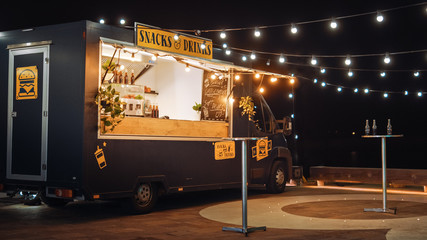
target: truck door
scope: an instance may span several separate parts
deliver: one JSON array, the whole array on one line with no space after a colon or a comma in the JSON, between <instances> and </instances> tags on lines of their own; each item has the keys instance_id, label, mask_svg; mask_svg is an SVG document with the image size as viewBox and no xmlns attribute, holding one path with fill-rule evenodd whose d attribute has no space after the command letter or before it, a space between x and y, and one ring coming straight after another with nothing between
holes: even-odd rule
<instances>
[{"instance_id":1,"label":"truck door","mask_svg":"<svg viewBox=\"0 0 427 240\"><path fill-rule=\"evenodd\" d=\"M16 48L9 48L8 101L7 158L7 178L12 179L42 181L46 181L47 147L47 132L48 120L47 116L48 104L48 74L49 46L43 46Z\"/></svg>"}]
</instances>

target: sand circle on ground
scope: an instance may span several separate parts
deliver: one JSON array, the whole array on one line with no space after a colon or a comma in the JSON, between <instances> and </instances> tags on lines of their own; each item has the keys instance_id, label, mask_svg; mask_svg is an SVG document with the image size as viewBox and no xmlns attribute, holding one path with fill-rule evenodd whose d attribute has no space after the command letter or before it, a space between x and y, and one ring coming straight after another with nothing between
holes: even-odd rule
<instances>
[{"instance_id":1,"label":"sand circle on ground","mask_svg":"<svg viewBox=\"0 0 427 240\"><path fill-rule=\"evenodd\" d=\"M301 216L320 218L337 219L391 219L415 217L423 216L427 215L427 203L414 202L408 201L387 201L387 208L397 208L396 214L372 212L363 212L364 208L382 208L382 200L331 200L329 201L325 201L305 202L287 205L280 209L285 212Z\"/></svg>"}]
</instances>

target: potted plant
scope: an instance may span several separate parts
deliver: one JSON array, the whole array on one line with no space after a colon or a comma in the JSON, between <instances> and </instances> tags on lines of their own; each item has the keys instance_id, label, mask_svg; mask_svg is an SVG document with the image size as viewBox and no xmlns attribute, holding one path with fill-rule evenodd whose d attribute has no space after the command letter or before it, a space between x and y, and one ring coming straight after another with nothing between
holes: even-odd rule
<instances>
[{"instance_id":1,"label":"potted plant","mask_svg":"<svg viewBox=\"0 0 427 240\"><path fill-rule=\"evenodd\" d=\"M249 96L245 96L247 97L241 97L241 98L239 102L239 108L243 109L241 113L243 117L245 114L248 115L248 119L251 121L253 121L253 118L256 112L254 110L254 104L253 99Z\"/></svg>"},{"instance_id":2,"label":"potted plant","mask_svg":"<svg viewBox=\"0 0 427 240\"><path fill-rule=\"evenodd\" d=\"M120 94L110 85L106 86L108 87L102 86L100 87L97 94L95 103L99 106L99 110L101 113L101 128L103 134L108 130L113 131L116 126L120 123L125 116L124 112L125 108L124 109L125 103L120 101Z\"/></svg>"}]
</instances>

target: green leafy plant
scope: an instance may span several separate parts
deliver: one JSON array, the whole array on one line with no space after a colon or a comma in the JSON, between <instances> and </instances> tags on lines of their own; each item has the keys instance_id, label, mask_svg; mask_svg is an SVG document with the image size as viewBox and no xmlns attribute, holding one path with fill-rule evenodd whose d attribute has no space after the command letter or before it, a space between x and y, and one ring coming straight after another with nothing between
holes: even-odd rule
<instances>
[{"instance_id":1,"label":"green leafy plant","mask_svg":"<svg viewBox=\"0 0 427 240\"><path fill-rule=\"evenodd\" d=\"M126 104L120 101L120 96L119 92L114 89L111 85L106 86L108 87L102 86L100 87L96 96L95 103L99 106L99 110L102 114L100 119L103 124L102 133L105 133L107 127L112 132L116 126L120 123L125 116L124 111L124 105Z\"/></svg>"},{"instance_id":2,"label":"green leafy plant","mask_svg":"<svg viewBox=\"0 0 427 240\"><path fill-rule=\"evenodd\" d=\"M241 116L248 115L248 119L251 121L253 121L253 116L254 116L256 112L254 110L254 104L253 99L249 96L245 96L247 97L241 97L241 98L239 102L239 108L243 109L242 110L241 114L243 115Z\"/></svg>"},{"instance_id":3,"label":"green leafy plant","mask_svg":"<svg viewBox=\"0 0 427 240\"><path fill-rule=\"evenodd\" d=\"M201 103L198 103L196 101L194 106L192 106L192 109L196 111L196 112L200 112L201 110L201 105L202 107Z\"/></svg>"}]
</instances>

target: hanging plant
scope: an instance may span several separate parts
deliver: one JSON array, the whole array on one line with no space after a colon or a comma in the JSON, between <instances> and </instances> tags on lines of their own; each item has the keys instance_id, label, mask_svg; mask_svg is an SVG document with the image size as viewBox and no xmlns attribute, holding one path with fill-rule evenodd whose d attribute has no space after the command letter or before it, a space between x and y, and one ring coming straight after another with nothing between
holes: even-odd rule
<instances>
[{"instance_id":1,"label":"hanging plant","mask_svg":"<svg viewBox=\"0 0 427 240\"><path fill-rule=\"evenodd\" d=\"M106 86L108 87L101 86L98 91L95 102L99 107L99 111L101 112L101 122L102 122L101 126L102 133L106 133L107 126L110 131L113 131L116 126L120 123L125 116L124 110L124 106L126 103L120 101L120 94L110 85Z\"/></svg>"},{"instance_id":2,"label":"hanging plant","mask_svg":"<svg viewBox=\"0 0 427 240\"><path fill-rule=\"evenodd\" d=\"M254 104L253 99L249 96L245 96L247 97L241 97L240 101L239 102L239 108L243 109L242 110L242 116L247 115L248 115L248 119L251 121L253 121L253 118L256 112L254 110Z\"/></svg>"}]
</instances>

